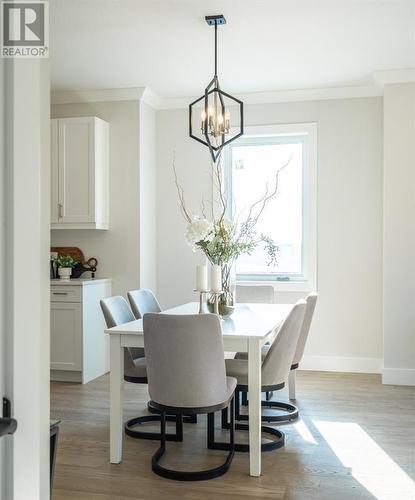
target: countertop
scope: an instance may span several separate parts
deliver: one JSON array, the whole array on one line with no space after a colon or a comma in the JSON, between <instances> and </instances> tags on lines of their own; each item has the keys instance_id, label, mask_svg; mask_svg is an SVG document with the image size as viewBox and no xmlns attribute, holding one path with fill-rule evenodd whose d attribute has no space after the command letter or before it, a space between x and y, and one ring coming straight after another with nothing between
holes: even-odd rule
<instances>
[{"instance_id":1,"label":"countertop","mask_svg":"<svg viewBox=\"0 0 415 500\"><path fill-rule=\"evenodd\" d=\"M51 286L86 286L101 283L111 282L112 280L109 278L77 278L75 279L70 279L69 281L65 281L58 279L50 279Z\"/></svg>"}]
</instances>

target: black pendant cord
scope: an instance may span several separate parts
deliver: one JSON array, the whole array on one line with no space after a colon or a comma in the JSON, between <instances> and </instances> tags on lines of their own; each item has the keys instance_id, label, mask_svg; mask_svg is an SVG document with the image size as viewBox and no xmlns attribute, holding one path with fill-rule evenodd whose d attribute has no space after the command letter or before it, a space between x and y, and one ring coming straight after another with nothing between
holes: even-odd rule
<instances>
[{"instance_id":1,"label":"black pendant cord","mask_svg":"<svg viewBox=\"0 0 415 500\"><path fill-rule=\"evenodd\" d=\"M217 24L215 24L215 71L214 75L216 82L217 80Z\"/></svg>"}]
</instances>

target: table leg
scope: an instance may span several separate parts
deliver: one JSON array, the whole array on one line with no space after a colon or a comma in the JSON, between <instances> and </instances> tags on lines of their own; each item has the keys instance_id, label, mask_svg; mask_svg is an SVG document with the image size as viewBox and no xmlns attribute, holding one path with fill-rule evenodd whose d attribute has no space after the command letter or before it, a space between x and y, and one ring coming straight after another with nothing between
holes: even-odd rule
<instances>
[{"instance_id":1,"label":"table leg","mask_svg":"<svg viewBox=\"0 0 415 500\"><path fill-rule=\"evenodd\" d=\"M121 345L121 335L111 335L110 338L110 463L120 463L122 459L123 433L123 390L124 382L123 378L124 366L124 354Z\"/></svg>"},{"instance_id":2,"label":"table leg","mask_svg":"<svg viewBox=\"0 0 415 500\"><path fill-rule=\"evenodd\" d=\"M289 399L294 400L296 399L296 370L291 370L289 373L288 381L289 393Z\"/></svg>"},{"instance_id":3,"label":"table leg","mask_svg":"<svg viewBox=\"0 0 415 500\"><path fill-rule=\"evenodd\" d=\"M261 347L259 339L251 338L248 342L248 381L249 411L249 435L250 457L250 476L261 476Z\"/></svg>"}]
</instances>

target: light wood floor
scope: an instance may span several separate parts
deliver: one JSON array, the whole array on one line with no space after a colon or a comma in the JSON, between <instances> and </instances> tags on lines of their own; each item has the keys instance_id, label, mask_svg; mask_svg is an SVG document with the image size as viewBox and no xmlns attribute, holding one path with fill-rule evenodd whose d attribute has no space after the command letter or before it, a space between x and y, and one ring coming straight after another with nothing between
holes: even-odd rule
<instances>
[{"instance_id":1,"label":"light wood floor","mask_svg":"<svg viewBox=\"0 0 415 500\"><path fill-rule=\"evenodd\" d=\"M124 461L119 465L109 465L108 439L109 435L109 377L105 376L86 385L63 383L52 383L51 396L51 416L62 420L55 475L53 499L117 500L138 499L181 499L185 500L230 499L307 499L312 500L367 499L398 500L415 499L415 388L380 385L380 376L374 375L299 372L297 388L298 403L302 417L296 425L285 425L286 447L263 455L263 477L253 478L248 476L248 455L236 453L230 472L224 476L214 480L192 483L176 482L160 478L152 473L150 465L151 456L159 444L155 442L136 440L125 436ZM201 417L198 425L185 425L185 443L169 443L165 464L179 468L200 468L220 463L223 452L206 450L205 417ZM126 384L125 418L136 416L144 411L147 398L146 386ZM237 433L237 439L242 442L245 438L244 433ZM281 401L287 395L282 391L276 395Z\"/></svg>"}]
</instances>

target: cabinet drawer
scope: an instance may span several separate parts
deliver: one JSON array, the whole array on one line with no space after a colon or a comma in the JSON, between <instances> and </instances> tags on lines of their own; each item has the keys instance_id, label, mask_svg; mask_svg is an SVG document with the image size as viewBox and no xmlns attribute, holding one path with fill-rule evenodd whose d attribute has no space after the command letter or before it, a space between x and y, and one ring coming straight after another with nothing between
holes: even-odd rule
<instances>
[{"instance_id":1,"label":"cabinet drawer","mask_svg":"<svg viewBox=\"0 0 415 500\"><path fill-rule=\"evenodd\" d=\"M82 295L81 286L74 286L70 285L66 286L62 285L57 285L55 286L51 286L51 302L82 302Z\"/></svg>"}]
</instances>

